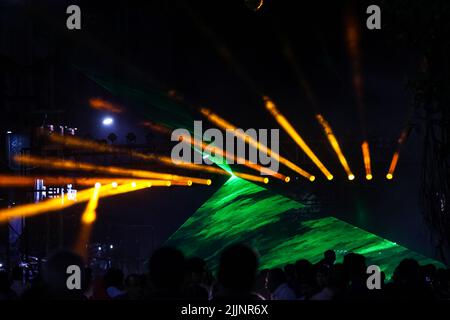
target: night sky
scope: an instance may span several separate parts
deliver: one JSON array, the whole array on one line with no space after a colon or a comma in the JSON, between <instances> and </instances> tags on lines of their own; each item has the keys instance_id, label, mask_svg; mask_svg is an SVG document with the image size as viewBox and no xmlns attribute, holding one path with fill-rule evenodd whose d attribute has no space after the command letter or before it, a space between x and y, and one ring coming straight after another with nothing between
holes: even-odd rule
<instances>
[{"instance_id":1,"label":"night sky","mask_svg":"<svg viewBox=\"0 0 450 320\"><path fill-rule=\"evenodd\" d=\"M152 120L142 114L136 103L112 94L87 77L79 68L101 74L132 87L157 89L163 92L174 88L189 104L208 107L240 128L278 128L277 124L266 110L250 83L262 93L269 95L337 179L328 183L311 161L302 154L288 136L281 130L281 154L319 177L313 186L301 178L288 185L273 185L273 189L300 201L307 194L314 194L328 213L384 237L428 255L434 254L428 242L419 207L421 140L420 128L412 132L402 151L395 181L389 182L384 179L400 133L407 123L414 123L415 117L409 117L412 97L407 87L408 82L417 72L420 60L417 53L399 42L389 20L382 17L382 30L366 30L365 25L365 8L380 1L313 1L296 4L292 1L266 0L262 8L255 12L246 7L243 0L201 1L164 0L123 2L96 1L52 1L46 0L25 14L20 1L7 1L0 12L2 31L1 53L20 65L37 64L34 83L36 103L21 103L19 109L5 103L6 115L0 120L3 126L7 123L19 130L31 122L40 123L39 114L31 120L26 116L26 112L47 109L62 109L62 114L53 118L79 128L81 137L88 133L99 139L105 138L113 130L124 143L126 132L133 131L138 135L138 143L144 143L147 130L137 125L142 120ZM147 224L157 226L155 244L161 243L215 191L213 187L173 191L144 191L105 201L102 211L106 223L98 225L98 239L114 238L110 225L125 224ZM283 56L283 44L290 43L296 60L311 88L321 112L331 125L356 176L363 177L364 171L360 147L363 136L360 128L365 126L371 147L374 182L360 180L350 183L314 117L315 112L295 74L293 65ZM360 26L363 99L366 114L365 123L361 123L357 109L350 60L345 44L344 17L349 6L355 11ZM126 111L115 119L115 127L106 129L99 124L106 113L90 109L86 101L95 95L123 106ZM78 4L82 10L82 31L65 30L65 8L70 4ZM50 76L46 70L49 63L53 66L54 83L49 88L46 83ZM227 61L218 52L219 46L228 50L232 57ZM130 211L129 202L139 204ZM52 99L48 99L48 89L52 92ZM26 30L31 23L32 35ZM292 174L285 167L281 172Z\"/></svg>"}]
</instances>

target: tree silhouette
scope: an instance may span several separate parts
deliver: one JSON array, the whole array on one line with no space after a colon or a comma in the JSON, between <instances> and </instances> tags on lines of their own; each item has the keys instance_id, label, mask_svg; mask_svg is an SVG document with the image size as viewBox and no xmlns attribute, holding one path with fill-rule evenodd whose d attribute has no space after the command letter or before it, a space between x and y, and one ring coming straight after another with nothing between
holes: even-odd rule
<instances>
[{"instance_id":1,"label":"tree silhouette","mask_svg":"<svg viewBox=\"0 0 450 320\"><path fill-rule=\"evenodd\" d=\"M414 103L417 114L422 115L422 124L425 131L422 168L422 183L421 202L425 219L434 231L437 236L434 244L444 262L449 258L448 250L450 243L450 184L450 41L450 2L446 0L435 0L431 1L421 0L412 1L402 0L386 1L382 4L384 20L388 22L386 26L397 41L401 41L410 47L421 55L421 64L418 69L418 76L409 83L414 96Z\"/></svg>"},{"instance_id":2,"label":"tree silhouette","mask_svg":"<svg viewBox=\"0 0 450 320\"><path fill-rule=\"evenodd\" d=\"M135 143L137 139L136 135L132 132L130 132L126 135L126 139L129 144Z\"/></svg>"},{"instance_id":3,"label":"tree silhouette","mask_svg":"<svg viewBox=\"0 0 450 320\"><path fill-rule=\"evenodd\" d=\"M112 143L110 144L114 144L117 140L117 138L118 138L116 134L112 133L110 133L107 137L107 139Z\"/></svg>"}]
</instances>

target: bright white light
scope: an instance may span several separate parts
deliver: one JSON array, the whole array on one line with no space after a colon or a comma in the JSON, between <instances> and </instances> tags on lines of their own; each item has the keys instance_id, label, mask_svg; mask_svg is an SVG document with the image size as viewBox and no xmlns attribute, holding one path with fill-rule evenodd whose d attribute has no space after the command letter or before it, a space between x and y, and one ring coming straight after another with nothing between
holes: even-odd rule
<instances>
[{"instance_id":1,"label":"bright white light","mask_svg":"<svg viewBox=\"0 0 450 320\"><path fill-rule=\"evenodd\" d=\"M1 264L0 262L0 268L4 267L3 266L2 262Z\"/></svg>"},{"instance_id":2,"label":"bright white light","mask_svg":"<svg viewBox=\"0 0 450 320\"><path fill-rule=\"evenodd\" d=\"M12 134L12 131L8 131L5 133L9 134Z\"/></svg>"},{"instance_id":3,"label":"bright white light","mask_svg":"<svg viewBox=\"0 0 450 320\"><path fill-rule=\"evenodd\" d=\"M99 251L103 250L102 249L99 245L98 250Z\"/></svg>"},{"instance_id":4,"label":"bright white light","mask_svg":"<svg viewBox=\"0 0 450 320\"><path fill-rule=\"evenodd\" d=\"M108 126L112 125L114 121L113 122L113 118L109 117L105 117L107 118L104 118L102 122L104 124L102 125Z\"/></svg>"},{"instance_id":5,"label":"bright white light","mask_svg":"<svg viewBox=\"0 0 450 320\"><path fill-rule=\"evenodd\" d=\"M111 243L110 248L111 249L115 248L114 247Z\"/></svg>"}]
</instances>

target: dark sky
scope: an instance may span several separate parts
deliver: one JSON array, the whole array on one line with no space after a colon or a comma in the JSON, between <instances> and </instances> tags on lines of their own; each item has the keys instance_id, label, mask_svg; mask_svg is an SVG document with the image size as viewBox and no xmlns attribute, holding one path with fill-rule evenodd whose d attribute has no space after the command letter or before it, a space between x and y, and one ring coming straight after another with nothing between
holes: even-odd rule
<instances>
[{"instance_id":1,"label":"dark sky","mask_svg":"<svg viewBox=\"0 0 450 320\"><path fill-rule=\"evenodd\" d=\"M418 201L420 165L420 133L413 133L405 147L398 170L400 181L391 187L383 180L398 137L408 118L412 98L406 87L407 82L415 73L419 65L417 54L397 41L389 20L382 17L382 30L370 31L365 28L365 7L378 1L295 1L267 0L258 12L247 9L243 0L201 1L163 0L141 1L47 1L32 2L31 12L24 11L24 1L8 1L1 12L2 34L1 53L20 65L36 64L35 93L38 97L37 102L23 107L22 111L7 105L8 122L13 124L26 122L23 110L63 109L62 121L80 128L80 134L90 133L99 138L105 138L109 131L99 125L104 113L89 109L86 102L89 97L100 96L126 107L126 112L118 117L114 129L122 141L128 131L136 132L141 143L146 131L135 124L144 119L133 104L104 90L80 73L75 66L101 73L129 84L162 89L175 89L190 102L208 107L241 128L278 128L277 124L265 110L260 99L230 64L217 53L217 45L227 47L238 72L242 74L272 99L338 179L332 187L322 182L313 186L295 183L280 190L286 193L314 192L326 202L336 202L331 213L384 236L412 246L422 251L428 251L422 231ZM365 126L371 143L374 174L379 180L370 185L358 182L349 188L345 175L314 117L314 110L299 85L292 66L282 53L282 45L285 38L291 44L296 60L313 91L322 113L331 124L356 175L361 176L364 172L360 148L361 126ZM344 16L349 5L355 11L360 28L363 87L363 103L366 113L365 124L359 120L352 80L350 59L345 44ZM65 30L65 8L70 4L78 4L82 10L82 31ZM301 153L287 135L282 132L282 154L293 160ZM309 160L302 156L298 159L305 169L321 175ZM53 66L54 80L49 90L47 84L49 63ZM188 11L193 12L210 37L198 28ZM193 208L202 202L200 195ZM366 207L363 214L356 208ZM385 224L388 217L393 224Z\"/></svg>"},{"instance_id":2,"label":"dark sky","mask_svg":"<svg viewBox=\"0 0 450 320\"><path fill-rule=\"evenodd\" d=\"M299 85L292 66L282 53L282 40L287 39L291 45L296 60L316 97L321 110L339 135L359 139L361 122L358 117L351 75L350 59L345 46L344 22L345 4L351 2L361 27L361 52L364 105L367 113L365 125L370 137L396 139L405 123L409 108L405 88L407 77L413 73L417 65L414 54L398 45L388 22L383 20L383 30L371 31L364 29L367 1L316 1L294 5L288 1L266 1L261 9L255 12L246 7L243 0L223 1L133 1L133 5L120 2L94 1L45 1L33 6L32 23L24 17L14 20L17 29L24 29L29 22L33 27L31 43L18 54L17 50L10 50L14 59L23 60L32 52L35 61L53 56L57 62L56 72L59 77L55 86L57 107L65 109L71 122L77 117L76 126L96 126L98 122L86 122L87 105L83 95L102 95L112 99L106 92L98 91L98 87L90 85L74 70L74 66L80 66L131 82L150 83L161 89L176 89L191 102L207 106L241 127L270 128L276 125L270 115L262 109L260 100L235 71L217 52L217 44L228 48L239 71L254 82L261 92L272 97L280 109L305 136L313 140L324 139L321 130L314 120L311 105ZM69 32L65 28L65 8L68 3L78 3L82 9L82 30ZM192 11L207 31L214 35L215 45L195 24L188 11ZM22 12L20 5L15 5L17 12ZM126 106L130 101L118 101ZM129 117L141 115L130 112ZM71 87L71 93L64 92Z\"/></svg>"}]
</instances>

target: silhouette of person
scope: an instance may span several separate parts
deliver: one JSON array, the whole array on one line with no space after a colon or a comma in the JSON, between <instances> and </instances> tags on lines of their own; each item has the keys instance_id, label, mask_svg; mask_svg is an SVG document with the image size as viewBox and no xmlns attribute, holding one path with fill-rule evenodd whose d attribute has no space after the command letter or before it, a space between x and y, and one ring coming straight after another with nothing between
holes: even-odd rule
<instances>
[{"instance_id":1,"label":"silhouette of person","mask_svg":"<svg viewBox=\"0 0 450 320\"><path fill-rule=\"evenodd\" d=\"M212 299L217 301L230 299L239 300L259 300L262 298L256 294L252 293L258 267L258 259L256 253L248 247L242 244L234 244L223 251L220 258L218 277L220 288L218 294Z\"/></svg>"}]
</instances>

